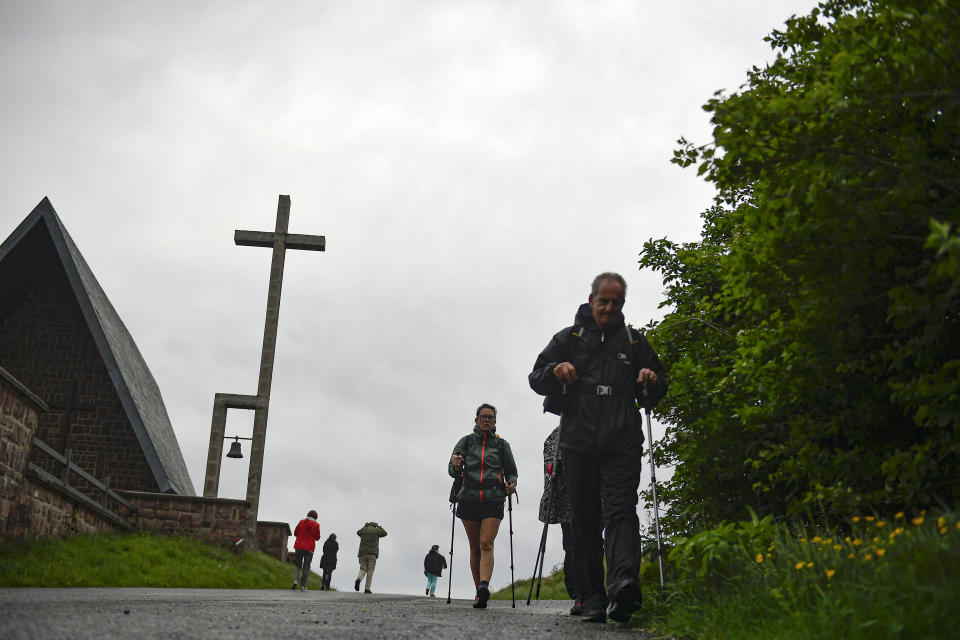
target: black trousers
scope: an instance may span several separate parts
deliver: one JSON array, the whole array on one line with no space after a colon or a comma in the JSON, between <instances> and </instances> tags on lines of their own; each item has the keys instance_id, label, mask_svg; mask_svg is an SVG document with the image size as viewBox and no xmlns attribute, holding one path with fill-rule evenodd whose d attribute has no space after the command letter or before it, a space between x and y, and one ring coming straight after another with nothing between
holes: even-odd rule
<instances>
[{"instance_id":1,"label":"black trousers","mask_svg":"<svg viewBox=\"0 0 960 640\"><path fill-rule=\"evenodd\" d=\"M575 552L574 549L572 526L570 522L561 522L562 545L564 552L564 559L563 563L564 573L564 584L569 597L573 600L577 601L581 601L581 597L580 588L576 576L577 569L574 559Z\"/></svg>"},{"instance_id":2,"label":"black trousers","mask_svg":"<svg viewBox=\"0 0 960 640\"><path fill-rule=\"evenodd\" d=\"M324 568L322 571L322 586L329 590L332 577L333 570Z\"/></svg>"},{"instance_id":3,"label":"black trousers","mask_svg":"<svg viewBox=\"0 0 960 640\"><path fill-rule=\"evenodd\" d=\"M578 452L565 449L563 471L571 501L572 513L573 560L576 570L576 578L583 603L606 605L608 593L616 591L626 582L637 583L641 556L639 521L636 510L642 462L641 452L600 454ZM607 576L604 582L604 556L606 560Z\"/></svg>"}]
</instances>

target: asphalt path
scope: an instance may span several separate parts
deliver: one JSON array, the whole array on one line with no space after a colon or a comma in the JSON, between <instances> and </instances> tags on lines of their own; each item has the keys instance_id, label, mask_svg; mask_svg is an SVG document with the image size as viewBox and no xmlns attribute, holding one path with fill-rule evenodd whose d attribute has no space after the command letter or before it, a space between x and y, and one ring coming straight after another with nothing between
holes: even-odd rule
<instances>
[{"instance_id":1,"label":"asphalt path","mask_svg":"<svg viewBox=\"0 0 960 640\"><path fill-rule=\"evenodd\" d=\"M448 605L445 598L420 596L323 591L103 588L64 589L10 588L0 590L0 640L99 640L124 639L142 640L182 638L237 640L275 638L294 640L302 638L389 639L549 638L555 640L582 638L611 639L650 638L641 632L616 623L582 623L578 617L568 616L569 601L517 602L515 610L509 601L490 601L487 610L473 610L471 600L454 600Z\"/></svg>"}]
</instances>

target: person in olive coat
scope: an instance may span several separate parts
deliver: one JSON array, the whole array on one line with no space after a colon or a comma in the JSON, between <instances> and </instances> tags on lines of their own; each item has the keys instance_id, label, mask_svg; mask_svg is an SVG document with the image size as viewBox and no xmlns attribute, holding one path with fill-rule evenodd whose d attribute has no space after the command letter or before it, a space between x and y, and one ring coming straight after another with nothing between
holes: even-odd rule
<instances>
[{"instance_id":1,"label":"person in olive coat","mask_svg":"<svg viewBox=\"0 0 960 640\"><path fill-rule=\"evenodd\" d=\"M366 576L364 593L371 593L372 578L376 565L379 552L379 539L387 535L385 529L375 522L368 522L356 533L360 538L360 544L358 550L358 557L360 569L353 588L358 592L361 580Z\"/></svg>"},{"instance_id":2,"label":"person in olive coat","mask_svg":"<svg viewBox=\"0 0 960 640\"><path fill-rule=\"evenodd\" d=\"M321 590L329 590L333 571L337 565L337 553L339 548L339 544L336 540L336 534L331 533L323 545L322 554L319 565L323 572L322 579Z\"/></svg>"}]
</instances>

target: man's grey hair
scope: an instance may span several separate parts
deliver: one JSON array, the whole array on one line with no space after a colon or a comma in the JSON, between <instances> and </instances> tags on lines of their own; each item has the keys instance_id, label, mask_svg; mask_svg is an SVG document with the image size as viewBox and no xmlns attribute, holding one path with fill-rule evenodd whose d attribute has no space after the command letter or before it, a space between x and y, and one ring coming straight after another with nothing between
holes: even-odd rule
<instances>
[{"instance_id":1,"label":"man's grey hair","mask_svg":"<svg viewBox=\"0 0 960 640\"><path fill-rule=\"evenodd\" d=\"M591 295L596 295L598 292L600 284L605 280L611 280L618 283L622 286L624 298L626 296L627 288L627 284L624 278L620 274L613 272L605 272L596 276L593 281L591 287Z\"/></svg>"}]
</instances>

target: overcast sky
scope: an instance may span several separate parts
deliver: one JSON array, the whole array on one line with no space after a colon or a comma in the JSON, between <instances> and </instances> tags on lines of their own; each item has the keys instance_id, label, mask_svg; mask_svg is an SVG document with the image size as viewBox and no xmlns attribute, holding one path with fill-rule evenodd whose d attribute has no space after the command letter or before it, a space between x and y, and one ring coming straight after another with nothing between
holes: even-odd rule
<instances>
[{"instance_id":1,"label":"overcast sky","mask_svg":"<svg viewBox=\"0 0 960 640\"><path fill-rule=\"evenodd\" d=\"M542 440L555 425L525 378L552 334L570 323L596 272L618 270L629 282L626 318L637 327L661 316L662 282L656 273L638 271L638 252L649 237L694 241L714 190L695 176L668 163L679 136L706 143L711 129L702 105L718 90L735 91L749 69L773 58L764 37L791 15L808 13L813 0L446 2L96 2L0 1L0 239L5 237L47 195L134 338L159 384L195 488L202 491L214 393L256 394L270 250L233 245L234 229L273 230L279 193L291 195L290 233L326 235L327 252L289 251L286 262L259 518L293 524L316 507L323 537L335 531L342 545L333 587L349 590L356 573L357 528L374 519L387 529L372 589L379 592L423 593L422 559L432 543L449 552L451 524L446 463L456 439L470 431L476 406L487 401L499 407L498 432L512 444L520 469L513 538L517 578L531 575L539 538ZM457 522L453 595L473 597L465 535ZM220 497L244 498L248 457L224 461ZM510 584L507 522L497 540L493 587ZM230 411L227 434L250 436L252 412ZM558 528L551 528L546 567L562 562Z\"/></svg>"}]
</instances>

